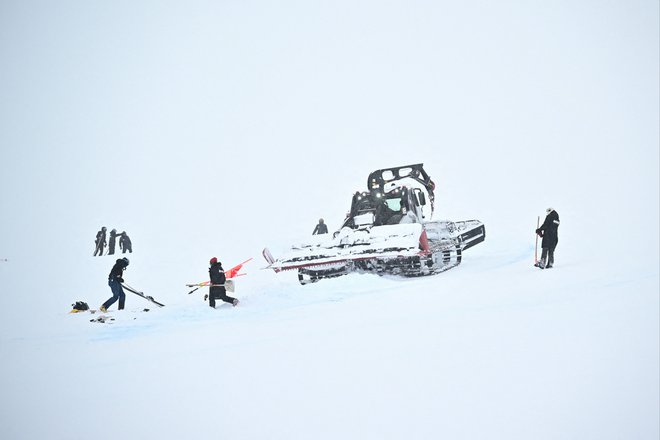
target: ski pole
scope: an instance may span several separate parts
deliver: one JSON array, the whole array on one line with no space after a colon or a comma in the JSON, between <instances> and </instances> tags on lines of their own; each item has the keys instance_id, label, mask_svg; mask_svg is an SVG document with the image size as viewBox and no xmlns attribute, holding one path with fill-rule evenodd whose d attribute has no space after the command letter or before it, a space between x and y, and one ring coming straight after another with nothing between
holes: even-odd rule
<instances>
[{"instance_id":1,"label":"ski pole","mask_svg":"<svg viewBox=\"0 0 660 440\"><path fill-rule=\"evenodd\" d=\"M535 242L535 248L534 263L535 265L538 264L537 252L538 246L538 233L535 232L536 239ZM539 227L540 217L541 216L537 216L537 231Z\"/></svg>"},{"instance_id":2,"label":"ski pole","mask_svg":"<svg viewBox=\"0 0 660 440\"><path fill-rule=\"evenodd\" d=\"M192 284L186 284L187 287L197 287L194 289L187 293L190 294L191 294L202 287L207 287L209 283L210 282L200 282L202 283Z\"/></svg>"},{"instance_id":3,"label":"ski pole","mask_svg":"<svg viewBox=\"0 0 660 440\"><path fill-rule=\"evenodd\" d=\"M203 287L226 287L226 284L201 284L196 286L199 286L187 293L190 294ZM188 287L192 287L196 285L194 284L185 285Z\"/></svg>"}]
</instances>

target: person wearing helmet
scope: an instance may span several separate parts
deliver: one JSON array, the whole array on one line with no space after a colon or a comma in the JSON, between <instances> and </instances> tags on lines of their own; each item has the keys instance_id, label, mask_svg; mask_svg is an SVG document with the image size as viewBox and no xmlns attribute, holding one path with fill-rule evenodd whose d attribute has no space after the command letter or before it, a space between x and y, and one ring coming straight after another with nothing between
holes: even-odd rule
<instances>
[{"instance_id":1,"label":"person wearing helmet","mask_svg":"<svg viewBox=\"0 0 660 440\"><path fill-rule=\"evenodd\" d=\"M102 227L102 229L97 232L95 243L96 247L95 248L94 256L102 256L103 254L104 248L106 244L106 227Z\"/></svg>"},{"instance_id":2,"label":"person wearing helmet","mask_svg":"<svg viewBox=\"0 0 660 440\"><path fill-rule=\"evenodd\" d=\"M113 296L106 301L100 308L101 312L106 312L108 308L118 300L119 301L118 310L123 310L125 305L125 295L121 283L123 283L123 273L129 264L129 259L125 257L121 259L117 259L109 275L108 284L110 286Z\"/></svg>"},{"instance_id":3,"label":"person wearing helmet","mask_svg":"<svg viewBox=\"0 0 660 440\"><path fill-rule=\"evenodd\" d=\"M324 223L324 219L320 218L318 223L315 228L313 232L313 235L322 234L326 234L328 233L328 229L326 224Z\"/></svg>"},{"instance_id":4,"label":"person wearing helmet","mask_svg":"<svg viewBox=\"0 0 660 440\"><path fill-rule=\"evenodd\" d=\"M536 266L542 269L547 268L552 268L554 264L554 252L558 242L558 228L560 223L558 213L551 207L546 210L547 215L543 223L536 231L537 234L542 237L542 251L541 260L534 266Z\"/></svg>"},{"instance_id":5,"label":"person wearing helmet","mask_svg":"<svg viewBox=\"0 0 660 440\"><path fill-rule=\"evenodd\" d=\"M231 304L235 306L239 303L238 299L227 296L225 287L226 277L221 262L220 263L216 257L212 257L210 261L209 273L210 277L210 290L208 295L209 305L210 307L215 308L215 300L218 299Z\"/></svg>"}]
</instances>

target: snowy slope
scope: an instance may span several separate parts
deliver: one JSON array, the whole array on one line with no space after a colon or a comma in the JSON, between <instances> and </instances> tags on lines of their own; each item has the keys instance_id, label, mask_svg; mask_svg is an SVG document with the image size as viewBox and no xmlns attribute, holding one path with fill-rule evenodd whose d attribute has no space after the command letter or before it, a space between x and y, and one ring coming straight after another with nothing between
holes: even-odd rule
<instances>
[{"instance_id":1,"label":"snowy slope","mask_svg":"<svg viewBox=\"0 0 660 440\"><path fill-rule=\"evenodd\" d=\"M97 438L276 438L482 438L651 438L658 433L658 272L651 262L614 262L606 256L583 255L567 236L562 241L556 269L541 272L531 267L531 240L518 242L509 249L483 245L470 250L461 266L440 276L404 280L355 275L299 287L295 275L253 271L238 282L239 308L223 306L214 311L205 306L197 293L188 296L183 286L167 299L166 308L141 312L149 304L136 296L128 296L128 312L112 312L113 324L90 323L91 314L65 315L66 303L58 310L35 312L20 332L5 327L2 346L5 396L12 396L8 420L21 420L24 414L39 414L39 423L4 423L2 438L87 438L91 427Z\"/></svg>"},{"instance_id":2,"label":"snowy slope","mask_svg":"<svg viewBox=\"0 0 660 440\"><path fill-rule=\"evenodd\" d=\"M208 4L48 4L9 1L0 10L0 55L9 61L0 72L0 378L0 439L339 439L657 439L660 435L660 318L658 4L640 1L527 3L376 2ZM437 219L480 219L486 224L487 241L465 252L462 265L434 277L407 279L353 275L300 287L296 274L266 272L259 253L267 245L275 255L309 235L320 216L335 230L371 170L422 161L436 183ZM126 311L111 311L109 324L89 322L96 315L67 313L76 299L97 307L111 295L106 281L115 257L92 257L94 235L101 225L129 232L134 248L125 281L166 304L162 310L128 292ZM227 268L252 256L236 286L240 307L211 309L184 284L206 280L208 259L216 255ZM562 222L555 269L533 269L535 220L549 205L557 209Z\"/></svg>"}]
</instances>

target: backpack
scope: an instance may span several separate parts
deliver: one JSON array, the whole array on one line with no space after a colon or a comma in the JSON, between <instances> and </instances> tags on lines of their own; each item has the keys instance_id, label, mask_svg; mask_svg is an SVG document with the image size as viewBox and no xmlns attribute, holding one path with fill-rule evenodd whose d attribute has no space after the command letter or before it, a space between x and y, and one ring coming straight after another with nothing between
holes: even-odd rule
<instances>
[{"instance_id":1,"label":"backpack","mask_svg":"<svg viewBox=\"0 0 660 440\"><path fill-rule=\"evenodd\" d=\"M72 312L76 312L89 310L89 305L88 307L87 303L80 301L76 301L76 303L74 304L72 304L73 309Z\"/></svg>"}]
</instances>

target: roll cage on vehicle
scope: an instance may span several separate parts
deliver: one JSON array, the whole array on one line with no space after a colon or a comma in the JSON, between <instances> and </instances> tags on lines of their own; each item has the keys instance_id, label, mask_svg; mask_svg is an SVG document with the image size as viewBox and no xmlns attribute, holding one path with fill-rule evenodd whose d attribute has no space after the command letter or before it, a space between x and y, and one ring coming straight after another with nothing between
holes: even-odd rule
<instances>
[{"instance_id":1,"label":"roll cage on vehicle","mask_svg":"<svg viewBox=\"0 0 660 440\"><path fill-rule=\"evenodd\" d=\"M429 221L433 213L434 191L435 185L421 164L416 164L377 170L371 173L368 178L367 185L368 191L354 193L350 212L343 225L353 228L372 225L376 226L409 222L422 222Z\"/></svg>"}]
</instances>

